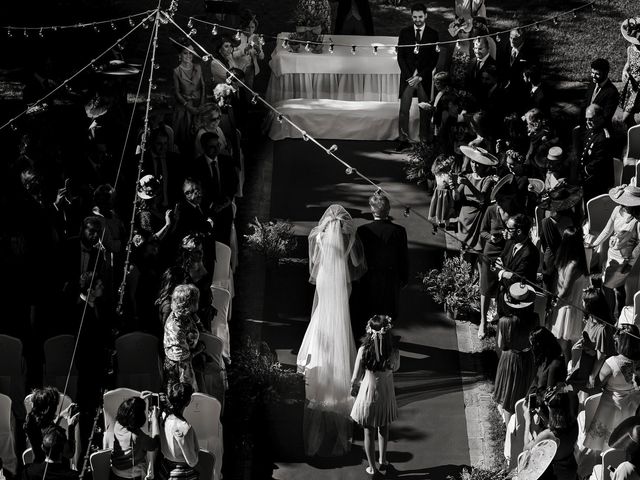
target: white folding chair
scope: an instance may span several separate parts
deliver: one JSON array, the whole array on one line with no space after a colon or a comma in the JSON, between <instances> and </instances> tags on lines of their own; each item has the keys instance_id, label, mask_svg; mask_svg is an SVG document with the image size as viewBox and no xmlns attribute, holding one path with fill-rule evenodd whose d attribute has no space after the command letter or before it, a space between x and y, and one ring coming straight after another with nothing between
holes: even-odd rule
<instances>
[{"instance_id":1,"label":"white folding chair","mask_svg":"<svg viewBox=\"0 0 640 480\"><path fill-rule=\"evenodd\" d=\"M12 400L8 395L0 394L0 458L3 462L3 468L15 475L17 471L17 459L15 451L15 444L12 409Z\"/></svg>"},{"instance_id":2,"label":"white folding chair","mask_svg":"<svg viewBox=\"0 0 640 480\"><path fill-rule=\"evenodd\" d=\"M212 284L226 289L230 292L232 297L234 296L233 279L230 267L231 259L231 251L230 247L220 242L216 241L215 243L216 261L213 275Z\"/></svg>"},{"instance_id":3,"label":"white folding chair","mask_svg":"<svg viewBox=\"0 0 640 480\"><path fill-rule=\"evenodd\" d=\"M578 414L578 418L579 432L577 442L576 442L579 448L583 448L586 434L590 426L598 406L602 393L589 396L584 402L584 410Z\"/></svg>"},{"instance_id":4,"label":"white folding chair","mask_svg":"<svg viewBox=\"0 0 640 480\"><path fill-rule=\"evenodd\" d=\"M200 334L200 339L206 347L206 352L213 357L214 361L212 365L208 367L208 371L205 372L204 377L205 383L203 393L211 395L218 399L221 403L222 409L224 412L224 404L225 392L227 388L225 364L223 360L223 341L215 335L204 332Z\"/></svg>"},{"instance_id":5,"label":"white folding chair","mask_svg":"<svg viewBox=\"0 0 640 480\"><path fill-rule=\"evenodd\" d=\"M221 405L217 399L211 396L200 393L193 393L190 404L184 410L184 417L193 428L201 448L212 453L216 459L214 473L214 480L221 480L221 474L223 447L223 429L220 421Z\"/></svg>"},{"instance_id":6,"label":"white folding chair","mask_svg":"<svg viewBox=\"0 0 640 480\"><path fill-rule=\"evenodd\" d=\"M112 450L109 448L92 453L89 458L92 471L93 480L110 480L111 462L110 464Z\"/></svg>"},{"instance_id":7,"label":"white folding chair","mask_svg":"<svg viewBox=\"0 0 640 480\"><path fill-rule=\"evenodd\" d=\"M140 397L142 392L126 388L118 388L104 393L103 398L104 433L103 438L103 448L107 449L113 447L114 438L113 433L118 409L122 403L124 401L132 397Z\"/></svg>"},{"instance_id":8,"label":"white folding chair","mask_svg":"<svg viewBox=\"0 0 640 480\"><path fill-rule=\"evenodd\" d=\"M630 170L634 170L633 169L640 159L640 125L636 125L629 128L627 132L627 143L624 152L623 163L625 167L630 167Z\"/></svg>"},{"instance_id":9,"label":"white folding chair","mask_svg":"<svg viewBox=\"0 0 640 480\"><path fill-rule=\"evenodd\" d=\"M61 391L57 409L58 412L61 412L73 403L71 397L67 395L63 395ZM27 414L33 409L33 401L32 403L33 393L27 395L24 399L23 403ZM68 426L67 420L64 418L62 418L59 425L66 430Z\"/></svg>"},{"instance_id":10,"label":"white folding chair","mask_svg":"<svg viewBox=\"0 0 640 480\"><path fill-rule=\"evenodd\" d=\"M143 391L144 390L155 392L160 391L162 382L162 369L158 352L159 342L155 336L141 332L134 332L117 337L115 343L117 367L116 386L125 387Z\"/></svg>"},{"instance_id":11,"label":"white folding chair","mask_svg":"<svg viewBox=\"0 0 640 480\"><path fill-rule=\"evenodd\" d=\"M214 470L216 461L215 456L211 452L201 449L200 448L198 456L198 463L195 468L198 472L200 480L214 480Z\"/></svg>"},{"instance_id":12,"label":"white folding chair","mask_svg":"<svg viewBox=\"0 0 640 480\"><path fill-rule=\"evenodd\" d=\"M613 185L616 186L621 185L622 183L624 168L623 162L620 158L614 157L613 160L613 170L614 180Z\"/></svg>"},{"instance_id":13,"label":"white folding chair","mask_svg":"<svg viewBox=\"0 0 640 480\"><path fill-rule=\"evenodd\" d=\"M243 189L245 181L245 174L244 155L241 143L241 139L242 135L240 130L236 129L236 145L234 145L238 152L238 156L240 167L238 173L238 188L236 193L236 197L241 198L243 197Z\"/></svg>"},{"instance_id":14,"label":"white folding chair","mask_svg":"<svg viewBox=\"0 0 640 480\"><path fill-rule=\"evenodd\" d=\"M28 465L34 462L35 458L35 456L31 447L25 449L22 454L22 461L24 466Z\"/></svg>"},{"instance_id":15,"label":"white folding chair","mask_svg":"<svg viewBox=\"0 0 640 480\"><path fill-rule=\"evenodd\" d=\"M515 404L515 414L511 416L507 430L507 438L505 442L505 449L504 454L509 462L509 470L511 470L517 466L518 455L522 452L524 445L524 432L525 428L524 409L524 404L525 398L518 400Z\"/></svg>"},{"instance_id":16,"label":"white folding chair","mask_svg":"<svg viewBox=\"0 0 640 480\"><path fill-rule=\"evenodd\" d=\"M602 194L591 199L587 202L586 206L589 226L588 233L592 237L591 241L595 239L605 227L616 205L608 194ZM595 252L591 249L586 249L585 254L587 255L588 265L591 266L591 258L597 253L601 259L605 258L608 250L608 242L604 242Z\"/></svg>"},{"instance_id":17,"label":"white folding chair","mask_svg":"<svg viewBox=\"0 0 640 480\"><path fill-rule=\"evenodd\" d=\"M44 385L55 386L60 392L64 391L67 373L70 366L76 339L71 335L59 335L48 339L44 343ZM72 398L76 398L77 394L77 388L78 374L75 362L71 367L71 374L69 378L69 383L67 387L67 394Z\"/></svg>"},{"instance_id":18,"label":"white folding chair","mask_svg":"<svg viewBox=\"0 0 640 480\"><path fill-rule=\"evenodd\" d=\"M24 419L25 415L22 402L25 396L25 384L26 364L23 355L23 345L20 339L5 335L0 335L0 393L7 395L12 399L12 403L16 417L20 419Z\"/></svg>"},{"instance_id":19,"label":"white folding chair","mask_svg":"<svg viewBox=\"0 0 640 480\"><path fill-rule=\"evenodd\" d=\"M230 336L228 324L231 302L231 294L227 289L213 285L211 286L212 294L212 302L213 306L217 311L211 323L211 332L216 336L222 340L224 346L223 351L223 356L228 359L230 358Z\"/></svg>"}]
</instances>

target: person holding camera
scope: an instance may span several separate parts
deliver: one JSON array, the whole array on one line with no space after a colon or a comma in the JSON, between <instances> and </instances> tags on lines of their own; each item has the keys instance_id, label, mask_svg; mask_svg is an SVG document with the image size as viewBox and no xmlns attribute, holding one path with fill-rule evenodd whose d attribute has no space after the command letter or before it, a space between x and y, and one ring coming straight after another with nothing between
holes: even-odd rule
<instances>
[{"instance_id":1,"label":"person holding camera","mask_svg":"<svg viewBox=\"0 0 640 480\"><path fill-rule=\"evenodd\" d=\"M160 445L159 432L159 412L157 406L153 406L150 415L151 436L144 432L142 428L147 421L146 404L142 397L131 397L123 402L119 407L116 416L116 422L114 426L114 442L111 457L111 468L112 480L129 479L141 479L147 476L147 453L158 449Z\"/></svg>"}]
</instances>

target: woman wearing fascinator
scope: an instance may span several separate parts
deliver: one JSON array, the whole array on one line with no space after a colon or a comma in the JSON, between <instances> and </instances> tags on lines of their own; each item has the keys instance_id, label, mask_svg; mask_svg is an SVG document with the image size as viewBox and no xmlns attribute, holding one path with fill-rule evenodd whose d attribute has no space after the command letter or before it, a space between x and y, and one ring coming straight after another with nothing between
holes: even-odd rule
<instances>
[{"instance_id":1,"label":"woman wearing fascinator","mask_svg":"<svg viewBox=\"0 0 640 480\"><path fill-rule=\"evenodd\" d=\"M349 417L353 401L350 395L350 380L356 354L351 325L349 309L349 298L352 282L360 278L367 269L362 245L356 234L356 227L349 213L341 205L331 205L324 213L318 225L313 228L309 236L310 282L316 285L316 289L311 319L297 357L298 369L305 374L307 404L305 409L304 424L305 450L308 455L341 456L350 450L351 421Z\"/></svg>"}]
</instances>

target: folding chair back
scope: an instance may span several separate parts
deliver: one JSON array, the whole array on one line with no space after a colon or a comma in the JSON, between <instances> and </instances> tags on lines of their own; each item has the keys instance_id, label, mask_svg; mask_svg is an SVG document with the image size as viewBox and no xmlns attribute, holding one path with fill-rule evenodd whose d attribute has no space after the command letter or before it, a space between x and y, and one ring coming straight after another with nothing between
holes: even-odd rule
<instances>
[{"instance_id":1,"label":"folding chair back","mask_svg":"<svg viewBox=\"0 0 640 480\"><path fill-rule=\"evenodd\" d=\"M212 453L217 460L215 467L215 480L219 480L222 463L223 445L223 437L222 426L220 422L221 404L217 399L211 396L200 393L193 393L190 404L184 409L184 417L193 428L196 434L200 447Z\"/></svg>"},{"instance_id":2,"label":"folding chair back","mask_svg":"<svg viewBox=\"0 0 640 480\"><path fill-rule=\"evenodd\" d=\"M198 463L195 468L198 472L200 480L214 480L214 474L215 458L212 452L200 449L198 457Z\"/></svg>"},{"instance_id":3,"label":"folding chair back","mask_svg":"<svg viewBox=\"0 0 640 480\"><path fill-rule=\"evenodd\" d=\"M620 464L626 460L626 455L624 450L610 448L606 450L602 453L602 462L603 480L611 480L611 473L608 468L610 466L616 469Z\"/></svg>"},{"instance_id":4,"label":"folding chair back","mask_svg":"<svg viewBox=\"0 0 640 480\"><path fill-rule=\"evenodd\" d=\"M62 393L65 387L66 379L72 356L75 343L75 338L71 335L60 335L47 339L44 343L44 384L54 386ZM78 374L75 363L71 367L71 374L69 378L69 383L67 387L67 393L74 399L77 395L77 386Z\"/></svg>"},{"instance_id":5,"label":"folding chair back","mask_svg":"<svg viewBox=\"0 0 640 480\"><path fill-rule=\"evenodd\" d=\"M584 403L585 421L585 432L588 431L596 411L602 395L602 393L597 393L599 394L592 395L587 398Z\"/></svg>"},{"instance_id":6,"label":"folding chair back","mask_svg":"<svg viewBox=\"0 0 640 480\"><path fill-rule=\"evenodd\" d=\"M629 128L627 132L627 143L625 151L624 161L625 165L629 164L634 166L640 158L640 125L636 125Z\"/></svg>"},{"instance_id":7,"label":"folding chair back","mask_svg":"<svg viewBox=\"0 0 640 480\"><path fill-rule=\"evenodd\" d=\"M229 358L230 354L230 337L228 324L231 301L231 294L227 289L213 285L212 286L212 304L217 311L211 323L211 332L217 337L222 340L224 348L223 349L223 356Z\"/></svg>"},{"instance_id":8,"label":"folding chair back","mask_svg":"<svg viewBox=\"0 0 640 480\"><path fill-rule=\"evenodd\" d=\"M112 449L108 448L91 454L89 459L92 471L93 480L109 480L110 478L111 465L110 462Z\"/></svg>"},{"instance_id":9,"label":"folding chair back","mask_svg":"<svg viewBox=\"0 0 640 480\"><path fill-rule=\"evenodd\" d=\"M524 431L525 427L524 410L524 403L525 399L520 399L515 404L515 429L510 439L509 471L516 468L519 454L522 452L524 445Z\"/></svg>"},{"instance_id":10,"label":"folding chair back","mask_svg":"<svg viewBox=\"0 0 640 480\"><path fill-rule=\"evenodd\" d=\"M117 411L122 402L132 397L140 397L142 392L127 388L118 388L107 392L103 396L103 407L104 425L103 448L113 448L113 433Z\"/></svg>"},{"instance_id":11,"label":"folding chair back","mask_svg":"<svg viewBox=\"0 0 640 480\"><path fill-rule=\"evenodd\" d=\"M586 204L589 223L589 233L596 236L604 229L616 205L615 203L608 194L602 194L589 200Z\"/></svg>"},{"instance_id":12,"label":"folding chair back","mask_svg":"<svg viewBox=\"0 0 640 480\"><path fill-rule=\"evenodd\" d=\"M161 375L161 366L158 353L159 345L158 339L153 335L141 332L132 332L116 339L115 343L117 366L116 386L142 390L146 390L154 392L160 391L162 382Z\"/></svg>"},{"instance_id":13,"label":"folding chair back","mask_svg":"<svg viewBox=\"0 0 640 480\"><path fill-rule=\"evenodd\" d=\"M208 366L204 374L204 383L202 392L211 395L220 401L222 410L224 410L224 402L226 387L226 373L225 366L222 355L223 349L223 343L221 339L214 335L204 332L200 334L200 339L204 344L206 348L206 352L213 357L213 364Z\"/></svg>"},{"instance_id":14,"label":"folding chair back","mask_svg":"<svg viewBox=\"0 0 640 480\"><path fill-rule=\"evenodd\" d=\"M614 157L613 160L613 186L617 186L622 184L623 178L624 167L623 162L620 158Z\"/></svg>"},{"instance_id":15,"label":"folding chair back","mask_svg":"<svg viewBox=\"0 0 640 480\"><path fill-rule=\"evenodd\" d=\"M231 253L231 248L221 242L215 241L216 260L212 282L213 285L220 286L227 289L231 293L233 294L232 285L232 280L230 267Z\"/></svg>"},{"instance_id":16,"label":"folding chair back","mask_svg":"<svg viewBox=\"0 0 640 480\"><path fill-rule=\"evenodd\" d=\"M35 458L32 448L31 449L30 447L23 451L22 456L22 461L24 466L28 465L34 462Z\"/></svg>"}]
</instances>

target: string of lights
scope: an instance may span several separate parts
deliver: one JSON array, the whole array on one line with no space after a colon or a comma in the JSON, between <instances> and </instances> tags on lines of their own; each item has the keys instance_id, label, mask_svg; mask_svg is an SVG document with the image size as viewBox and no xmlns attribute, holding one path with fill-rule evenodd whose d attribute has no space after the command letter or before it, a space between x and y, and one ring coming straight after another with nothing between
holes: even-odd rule
<instances>
[{"instance_id":1,"label":"string of lights","mask_svg":"<svg viewBox=\"0 0 640 480\"><path fill-rule=\"evenodd\" d=\"M412 213L417 217L429 224L436 230L439 226L422 213L411 208L378 183L355 168L336 154L338 147L334 144L327 148L279 111L251 88L239 79L223 64L214 57L199 43L194 39L192 35L177 24L172 18L168 20L202 51L204 55L198 55L204 62L213 61L226 70L228 75L227 84L235 82L251 94L251 103L255 105L259 102L272 112L279 123L286 122L301 134L303 141L309 141L314 144L335 160L345 167L345 174L354 175L373 187L376 193L384 194L392 201L404 210L404 216L407 217ZM538 293L555 302L560 300L556 294L545 289L536 283L517 273L507 268L503 268L504 272L509 272L523 285L529 285ZM461 245L461 253L473 254L492 265L496 264L495 260L482 253L471 249L469 245L460 241L455 234L443 229L443 233ZM615 326L585 310L583 306L565 302L562 304L570 306L602 324L615 329Z\"/></svg>"},{"instance_id":2,"label":"string of lights","mask_svg":"<svg viewBox=\"0 0 640 480\"><path fill-rule=\"evenodd\" d=\"M460 44L457 39L425 43L414 43L405 45L376 43L375 45L367 44L344 44L333 42L330 36L328 41L313 41L302 39L284 38L280 35L268 34L258 34L260 44L264 45L266 39L281 41L284 49L291 43L304 44L306 49L312 46L327 45L331 54L335 47L344 47L351 48L353 55L360 48L372 49L374 54L377 54L379 48L411 48L416 49L421 47L436 46L437 51L441 45ZM531 28L537 28L542 24L550 22L557 26L562 17L576 18L577 12L591 7L595 11L595 0L593 0L585 4L550 16L537 21L487 34L467 38L463 41L471 41L482 38L494 37L498 43L503 35L508 35L513 30L525 30ZM188 27L192 36L198 33L194 22L211 26L211 35L216 36L222 31L234 32L234 39L240 40L242 33L246 35L250 32L217 23L211 22L193 17L188 17Z\"/></svg>"},{"instance_id":3,"label":"string of lights","mask_svg":"<svg viewBox=\"0 0 640 480\"><path fill-rule=\"evenodd\" d=\"M69 77L64 80L45 95L36 101L23 111L10 119L0 126L0 131L9 126L17 130L15 123L21 117L39 107L43 107L44 106L43 102L63 88L68 88L70 82L79 75L89 68L94 67L95 65L102 57L110 52L139 28L147 26L146 22L156 14L156 11L152 11L148 15L137 24L136 24L125 34L104 50L96 57Z\"/></svg>"},{"instance_id":4,"label":"string of lights","mask_svg":"<svg viewBox=\"0 0 640 480\"><path fill-rule=\"evenodd\" d=\"M90 22L83 22L74 24L60 25L32 26L16 26L12 25L6 26L0 26L0 29L6 30L6 34L8 38L14 38L16 32L22 32L24 37L29 37L30 33L36 32L41 39L45 33L54 32L60 30L79 29L92 27L97 33L101 32L100 27L109 26L107 27L116 32L120 23L127 23L132 28L135 24L135 19L139 17L147 15L155 10L148 10L143 12L126 16Z\"/></svg>"}]
</instances>

